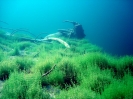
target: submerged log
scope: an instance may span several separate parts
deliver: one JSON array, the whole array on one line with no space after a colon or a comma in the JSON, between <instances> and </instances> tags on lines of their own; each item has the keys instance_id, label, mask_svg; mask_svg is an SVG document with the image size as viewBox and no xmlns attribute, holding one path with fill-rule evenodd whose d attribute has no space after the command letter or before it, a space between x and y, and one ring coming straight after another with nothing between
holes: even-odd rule
<instances>
[{"instance_id":1,"label":"submerged log","mask_svg":"<svg viewBox=\"0 0 133 99\"><path fill-rule=\"evenodd\" d=\"M64 45L66 48L70 48L69 44L61 39L60 38L51 37L42 39L43 41L48 40L52 40L57 41Z\"/></svg>"}]
</instances>

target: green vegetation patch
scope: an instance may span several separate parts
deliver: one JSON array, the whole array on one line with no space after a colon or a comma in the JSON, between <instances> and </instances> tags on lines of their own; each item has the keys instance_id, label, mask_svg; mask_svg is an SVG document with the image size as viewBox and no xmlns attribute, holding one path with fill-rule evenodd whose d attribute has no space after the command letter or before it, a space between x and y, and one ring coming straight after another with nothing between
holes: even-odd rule
<instances>
[{"instance_id":1,"label":"green vegetation patch","mask_svg":"<svg viewBox=\"0 0 133 99\"><path fill-rule=\"evenodd\" d=\"M60 43L55 41L47 42L35 42L23 41L19 39L21 36L18 31L12 36L6 35L6 31L0 31L0 80L3 80L2 83L5 83L0 86L0 98L3 99L54 99L52 98L59 99L133 99L133 60L133 56L126 56L120 57L112 56L102 51L102 49L95 45L91 44L88 40L84 39L80 40L76 39L65 38L61 38L69 44L71 48L66 48ZM33 37L26 36L26 34L21 33L24 37L29 39L33 39Z\"/></svg>"},{"instance_id":2,"label":"green vegetation patch","mask_svg":"<svg viewBox=\"0 0 133 99\"><path fill-rule=\"evenodd\" d=\"M40 75L37 73L30 75L25 75L24 73L20 73L14 72L14 74L13 72L9 78L9 80L5 82L2 92L2 94L1 99L49 99L49 97L50 97L48 93L43 91L43 90L40 83Z\"/></svg>"},{"instance_id":3,"label":"green vegetation patch","mask_svg":"<svg viewBox=\"0 0 133 99\"><path fill-rule=\"evenodd\" d=\"M0 80L5 80L9 77L10 73L17 69L17 67L15 63L11 61L4 61L0 62Z\"/></svg>"}]
</instances>

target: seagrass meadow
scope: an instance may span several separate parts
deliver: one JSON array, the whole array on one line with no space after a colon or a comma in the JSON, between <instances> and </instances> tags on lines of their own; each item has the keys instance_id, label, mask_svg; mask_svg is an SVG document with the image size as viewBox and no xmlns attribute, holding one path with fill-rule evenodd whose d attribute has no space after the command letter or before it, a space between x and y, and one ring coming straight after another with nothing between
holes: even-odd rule
<instances>
[{"instance_id":1,"label":"seagrass meadow","mask_svg":"<svg viewBox=\"0 0 133 99\"><path fill-rule=\"evenodd\" d=\"M90 43L88 40L84 39L81 40L68 38L61 38L69 44L71 48L67 48L63 45L55 41L47 42L36 42L24 41L17 39L22 36L21 34L17 33L11 36L7 35L5 31L0 30L0 98L3 99L133 99L133 56L114 56L107 53L97 46ZM29 35L23 35L25 37L32 39Z\"/></svg>"}]
</instances>

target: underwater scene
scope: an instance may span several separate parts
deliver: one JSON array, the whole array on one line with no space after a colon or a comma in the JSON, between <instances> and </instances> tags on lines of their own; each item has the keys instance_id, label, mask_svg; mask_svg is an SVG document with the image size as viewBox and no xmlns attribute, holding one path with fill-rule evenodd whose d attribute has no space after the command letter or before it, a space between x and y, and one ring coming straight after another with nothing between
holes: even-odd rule
<instances>
[{"instance_id":1,"label":"underwater scene","mask_svg":"<svg viewBox=\"0 0 133 99\"><path fill-rule=\"evenodd\" d=\"M0 99L133 99L133 37L133 6L133 1L129 0L0 0Z\"/></svg>"}]
</instances>

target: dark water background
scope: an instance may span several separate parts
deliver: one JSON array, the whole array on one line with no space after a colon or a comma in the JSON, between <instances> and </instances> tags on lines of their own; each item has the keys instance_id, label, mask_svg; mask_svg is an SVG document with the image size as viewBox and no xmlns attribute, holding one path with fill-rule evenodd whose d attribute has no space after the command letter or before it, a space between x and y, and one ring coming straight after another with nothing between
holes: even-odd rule
<instances>
[{"instance_id":1,"label":"dark water background","mask_svg":"<svg viewBox=\"0 0 133 99\"><path fill-rule=\"evenodd\" d=\"M64 23L63 20L70 20L78 22L82 24L83 25L86 36L87 39L93 44L95 44L103 48L103 50L111 54L116 55L133 55L133 0L0 0L0 21L3 21L9 23L7 24L0 22L0 27L6 27L15 29L19 28L23 28L27 29L36 35L40 34L41 33L45 33L45 35L44 36L51 33L57 32L58 29L63 29L72 28L72 25L68 23Z\"/></svg>"}]
</instances>

